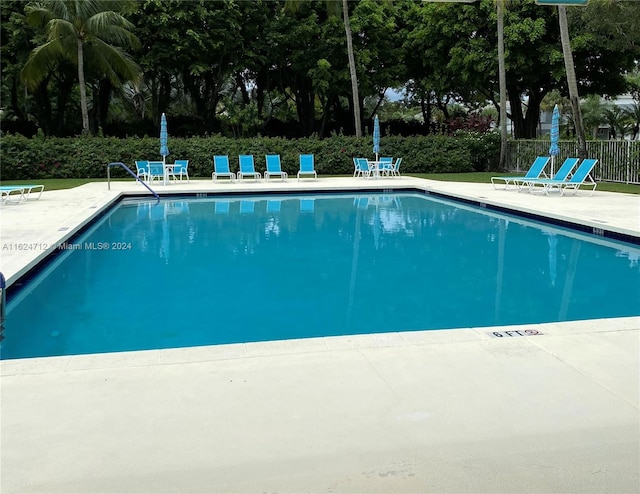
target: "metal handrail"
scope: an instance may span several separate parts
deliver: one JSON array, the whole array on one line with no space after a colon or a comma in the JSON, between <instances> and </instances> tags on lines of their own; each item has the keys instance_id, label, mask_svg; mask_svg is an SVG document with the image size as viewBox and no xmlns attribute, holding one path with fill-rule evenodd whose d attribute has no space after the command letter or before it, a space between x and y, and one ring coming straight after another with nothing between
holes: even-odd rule
<instances>
[{"instance_id":1,"label":"metal handrail","mask_svg":"<svg viewBox=\"0 0 640 494\"><path fill-rule=\"evenodd\" d=\"M148 189L156 198L159 203L160 199L158 194L154 191L143 181L128 167L124 163L120 162L112 162L107 165L108 190L110 190L110 168L113 166L119 166L123 168L138 181Z\"/></svg>"}]
</instances>

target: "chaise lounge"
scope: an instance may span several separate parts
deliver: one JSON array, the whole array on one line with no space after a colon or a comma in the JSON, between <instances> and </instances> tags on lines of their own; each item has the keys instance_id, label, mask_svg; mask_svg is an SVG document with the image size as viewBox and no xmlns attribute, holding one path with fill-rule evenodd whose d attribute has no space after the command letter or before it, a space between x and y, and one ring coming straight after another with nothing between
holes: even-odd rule
<instances>
[{"instance_id":1,"label":"chaise lounge","mask_svg":"<svg viewBox=\"0 0 640 494\"><path fill-rule=\"evenodd\" d=\"M215 183L219 178L226 177L230 179L230 181L234 181L236 178L236 174L230 171L229 159L227 155L213 155L214 165L214 171L212 174L212 179Z\"/></svg>"},{"instance_id":2,"label":"chaise lounge","mask_svg":"<svg viewBox=\"0 0 640 494\"><path fill-rule=\"evenodd\" d=\"M282 170L281 165L280 155L265 155L266 163L266 170L264 174L265 181L267 181L274 176L278 176L284 181L286 181L288 177L288 174Z\"/></svg>"},{"instance_id":3,"label":"chaise lounge","mask_svg":"<svg viewBox=\"0 0 640 494\"><path fill-rule=\"evenodd\" d=\"M0 186L1 201L3 205L8 202L14 203L18 203L21 201L25 201L31 198L31 193L36 189L38 189L38 196L34 199L39 199L44 189L44 185L37 184L39 185L22 185Z\"/></svg>"},{"instance_id":4,"label":"chaise lounge","mask_svg":"<svg viewBox=\"0 0 640 494\"><path fill-rule=\"evenodd\" d=\"M504 189L508 189L510 184L516 186L518 182L520 182L525 179L536 179L543 175L546 179L547 175L544 173L544 169L550 160L550 157L546 156L538 156L524 176L495 176L490 178L495 190L496 188L496 181L503 181L505 185Z\"/></svg>"},{"instance_id":5,"label":"chaise lounge","mask_svg":"<svg viewBox=\"0 0 640 494\"><path fill-rule=\"evenodd\" d=\"M261 174L255 170L254 159L253 155L239 155L239 163L240 169L237 175L238 180L240 181L244 180L245 176L249 177L253 177L255 181L259 181L261 178Z\"/></svg>"},{"instance_id":6,"label":"chaise lounge","mask_svg":"<svg viewBox=\"0 0 640 494\"><path fill-rule=\"evenodd\" d=\"M544 193L548 195L549 191L555 188L559 189L562 196L566 189L574 189L574 195L576 195L580 187L583 186L591 187L591 196L596 189L597 184L590 175L598 160L596 159L584 159L574 173L569 179L542 179L537 181L532 185L542 185Z\"/></svg>"},{"instance_id":7,"label":"chaise lounge","mask_svg":"<svg viewBox=\"0 0 640 494\"><path fill-rule=\"evenodd\" d=\"M302 175L313 175L314 179L317 179L317 173L314 167L314 154L305 154L299 156L299 162L300 168L297 174L297 179L299 182Z\"/></svg>"}]
</instances>

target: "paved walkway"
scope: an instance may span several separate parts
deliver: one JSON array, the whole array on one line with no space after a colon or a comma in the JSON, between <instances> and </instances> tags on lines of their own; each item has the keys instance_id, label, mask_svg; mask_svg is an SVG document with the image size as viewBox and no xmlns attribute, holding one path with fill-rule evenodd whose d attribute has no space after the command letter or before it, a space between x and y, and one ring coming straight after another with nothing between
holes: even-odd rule
<instances>
[{"instance_id":1,"label":"paved walkway","mask_svg":"<svg viewBox=\"0 0 640 494\"><path fill-rule=\"evenodd\" d=\"M170 492L239 493L560 492L637 493L640 486L640 317L525 326L506 329L537 329L543 336L493 338L489 328L353 336L97 355L1 361L1 492L5 493ZM550 216L640 237L640 197L599 192L571 197L550 197L495 190L489 185L436 182L409 178L369 181L336 178L302 183L212 184L211 180L158 188L165 191L261 190L415 186L482 202ZM104 183L90 184L68 191L46 191L39 201L2 207L2 244L35 244L34 249L3 249L0 268L11 283L56 244L125 191L144 189L130 182L118 182L108 192Z\"/></svg>"}]
</instances>

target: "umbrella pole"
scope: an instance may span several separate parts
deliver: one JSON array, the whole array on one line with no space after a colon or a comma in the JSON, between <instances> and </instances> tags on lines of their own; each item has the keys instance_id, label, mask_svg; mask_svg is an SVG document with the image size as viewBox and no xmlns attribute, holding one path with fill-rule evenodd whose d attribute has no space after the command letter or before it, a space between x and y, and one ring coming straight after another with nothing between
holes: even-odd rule
<instances>
[{"instance_id":1,"label":"umbrella pole","mask_svg":"<svg viewBox=\"0 0 640 494\"><path fill-rule=\"evenodd\" d=\"M166 161L166 157L167 156L163 155L163 170L162 168L163 174L163 185L167 185L167 176Z\"/></svg>"},{"instance_id":2,"label":"umbrella pole","mask_svg":"<svg viewBox=\"0 0 640 494\"><path fill-rule=\"evenodd\" d=\"M554 169L555 155L552 155L551 158L551 169L550 178L553 179L554 175Z\"/></svg>"}]
</instances>

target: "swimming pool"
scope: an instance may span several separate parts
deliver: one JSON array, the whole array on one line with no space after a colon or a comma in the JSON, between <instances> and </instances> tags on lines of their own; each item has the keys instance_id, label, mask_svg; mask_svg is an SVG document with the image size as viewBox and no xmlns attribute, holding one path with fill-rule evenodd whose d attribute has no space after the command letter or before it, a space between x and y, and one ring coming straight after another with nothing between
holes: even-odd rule
<instances>
[{"instance_id":1,"label":"swimming pool","mask_svg":"<svg viewBox=\"0 0 640 494\"><path fill-rule=\"evenodd\" d=\"M369 194L306 196L247 196L122 202L82 236L61 247L57 259L10 300L1 358L109 352L333 335L488 326L638 315L637 293L640 286L639 251L636 247L420 194Z\"/></svg>"}]
</instances>

